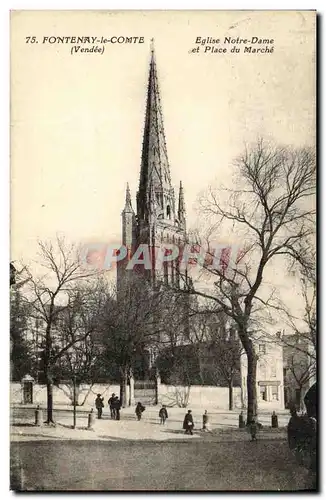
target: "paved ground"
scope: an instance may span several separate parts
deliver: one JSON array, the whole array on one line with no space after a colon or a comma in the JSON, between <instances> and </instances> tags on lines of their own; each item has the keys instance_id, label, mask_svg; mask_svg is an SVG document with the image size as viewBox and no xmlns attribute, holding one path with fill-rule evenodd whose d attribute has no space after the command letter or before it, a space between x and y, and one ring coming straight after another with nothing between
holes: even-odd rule
<instances>
[{"instance_id":1,"label":"paved ground","mask_svg":"<svg viewBox=\"0 0 326 500\"><path fill-rule=\"evenodd\" d=\"M121 421L113 421L105 414L103 420L96 420L93 431L86 430L88 413L79 410L76 429L71 428L72 416L70 411L56 411L54 415L57 423L56 427L34 427L34 409L17 408L12 411L11 485L13 489L24 490L227 490L253 490L264 491L301 490L308 486L307 471L297 465L287 446L285 426L289 417L285 414L279 416L280 429L270 429L270 414L259 415L264 427L259 434L257 443L250 442L248 432L238 429L238 412L209 411L212 432L206 433L201 432L201 409L193 409L196 428L193 436L185 436L181 428L185 409L169 408L169 418L165 427L159 425L157 414L158 408L147 408L142 422L137 422L132 408L123 410Z\"/></svg>"},{"instance_id":2,"label":"paved ground","mask_svg":"<svg viewBox=\"0 0 326 500\"><path fill-rule=\"evenodd\" d=\"M304 489L307 483L307 472L302 468L298 467L289 452L285 441L233 442L213 443L191 440L179 443L166 441L162 443L123 439L109 442L62 441L22 442L13 443L11 451L12 465L12 488L23 490L185 490L260 491L292 491Z\"/></svg>"},{"instance_id":3,"label":"paved ground","mask_svg":"<svg viewBox=\"0 0 326 500\"><path fill-rule=\"evenodd\" d=\"M228 412L224 410L208 409L211 428L215 429L238 428L239 415L239 411ZM21 425L26 424L34 424L34 418L35 407L25 407L19 406L13 408L11 414L11 420L13 424ZM168 408L169 416L167 422L168 428L175 429L180 429L186 410L181 408ZM63 407L54 409L54 417L55 421L67 427L72 426L73 419L71 407ZM121 411L121 421L118 423L120 427L112 427L116 429L124 428L127 432L130 427L131 422L135 422L135 417L134 408L126 408ZM142 422L152 424L156 427L159 422L158 415L159 407L148 407L144 413L142 418ZM109 417L107 409L105 409L102 422L96 420L95 431L99 430L105 433L110 432L112 422ZM77 427L81 429L87 427L88 417L89 412L83 408L78 408L77 417ZM193 408L192 411L196 429L202 428L202 408ZM289 412L283 412L278 415L279 426L284 429L288 422L289 416ZM271 423L271 413L260 413L259 420L264 426L270 427ZM46 411L43 409L43 417L46 418ZM12 434L16 436L15 427ZM135 429L139 428L136 425Z\"/></svg>"}]
</instances>

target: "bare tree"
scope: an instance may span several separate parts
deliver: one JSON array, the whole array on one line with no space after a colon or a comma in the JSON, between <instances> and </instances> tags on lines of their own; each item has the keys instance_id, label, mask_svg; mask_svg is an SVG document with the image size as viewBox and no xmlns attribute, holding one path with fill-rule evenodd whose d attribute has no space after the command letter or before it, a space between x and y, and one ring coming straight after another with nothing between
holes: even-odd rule
<instances>
[{"instance_id":1,"label":"bare tree","mask_svg":"<svg viewBox=\"0 0 326 500\"><path fill-rule=\"evenodd\" d=\"M54 382L69 398L72 404L83 405L94 384L98 379L100 375L101 359L101 349L94 342L92 336L88 336L82 341L72 346L58 361L55 371ZM84 399L80 402L79 397L83 392L82 387L83 384L88 386Z\"/></svg>"},{"instance_id":2,"label":"bare tree","mask_svg":"<svg viewBox=\"0 0 326 500\"><path fill-rule=\"evenodd\" d=\"M231 318L235 324L248 361L247 382L248 403L247 412L247 422L251 421L257 410L256 379L257 359L252 333L262 327L263 321L268 321L267 315L271 309L279 307L275 292L268 293L264 274L268 265L276 264L275 259L281 257L296 260L305 241L311 237L311 222L316 211L312 205L315 192L315 155L313 150L308 148L294 149L287 147L275 147L267 144L260 139L255 146L247 149L235 162L235 175L234 188L225 190L210 190L201 200L201 209L206 218L210 218L213 227L221 232L226 229L243 242L243 252L238 258L219 266L211 266L211 261L202 263L203 276L212 276L214 283L210 290L192 289L190 292L214 301L221 311ZM210 233L207 243L211 258L215 255L212 250Z\"/></svg>"},{"instance_id":3,"label":"bare tree","mask_svg":"<svg viewBox=\"0 0 326 500\"><path fill-rule=\"evenodd\" d=\"M317 291L316 266L316 251L315 240L310 240L300 248L297 254L297 259L291 267L291 271L294 271L300 280L302 303L301 315L294 315L284 302L283 310L286 316L287 330L300 342L293 342L290 335L282 335L281 338L283 345L292 347L292 349L305 354L311 358L316 364L317 360L317 322L316 313Z\"/></svg>"},{"instance_id":4,"label":"bare tree","mask_svg":"<svg viewBox=\"0 0 326 500\"><path fill-rule=\"evenodd\" d=\"M36 277L29 271L29 289L26 296L32 308L32 316L36 319L41 319L45 325L44 338L42 344L42 353L44 372L47 389L47 423L53 423L53 370L59 358L75 344L84 340L89 333L77 334L72 334L69 340L60 338L60 333L56 329L56 324L62 317L63 311L68 311L71 306L70 296L74 287L78 286L81 282L94 276L94 271L85 270L76 246L66 244L64 238L58 236L55 243L39 241L38 264L42 266L45 271L44 276Z\"/></svg>"},{"instance_id":5,"label":"bare tree","mask_svg":"<svg viewBox=\"0 0 326 500\"><path fill-rule=\"evenodd\" d=\"M158 314L162 306L162 292L159 290L153 290L144 278L135 274L120 285L114 309L104 311L102 322L102 330L105 334L106 352L106 363L112 370L112 366L116 367L119 374L120 382L120 399L123 406L128 404L126 397L129 373L133 366L135 358L152 346L158 345L160 334L162 330L162 316Z\"/></svg>"},{"instance_id":6,"label":"bare tree","mask_svg":"<svg viewBox=\"0 0 326 500\"><path fill-rule=\"evenodd\" d=\"M10 288L15 291L23 287L29 280L29 275L26 266L22 266L21 269L18 270L16 265L15 267L13 262L10 262Z\"/></svg>"},{"instance_id":7,"label":"bare tree","mask_svg":"<svg viewBox=\"0 0 326 500\"><path fill-rule=\"evenodd\" d=\"M15 381L21 381L22 377L28 373L32 374L33 370L33 351L31 343L26 337L26 333L28 329L28 319L30 311L28 305L22 299L20 290L10 290L10 336L11 358L11 378Z\"/></svg>"},{"instance_id":8,"label":"bare tree","mask_svg":"<svg viewBox=\"0 0 326 500\"><path fill-rule=\"evenodd\" d=\"M236 377L239 377L241 356L243 349L238 337L235 329L227 325L225 314L220 314L217 322L215 322L210 326L208 334L208 347L210 355L209 372L216 385L226 384L229 391L229 410L233 410L233 389Z\"/></svg>"},{"instance_id":9,"label":"bare tree","mask_svg":"<svg viewBox=\"0 0 326 500\"><path fill-rule=\"evenodd\" d=\"M197 316L196 312L197 308L190 308L187 297L172 290L167 287L162 287L159 295L160 299L159 308L157 312L155 320L158 333L156 344L159 351L167 353L170 359L169 370L172 378L176 373L175 380L180 379L180 348L183 346L193 346L200 348L199 342L201 322L196 321Z\"/></svg>"},{"instance_id":10,"label":"bare tree","mask_svg":"<svg viewBox=\"0 0 326 500\"><path fill-rule=\"evenodd\" d=\"M317 359L317 337L316 298L316 282L313 285L309 284L304 277L301 281L301 292L303 300L303 311L301 316L291 314L291 312L285 307L284 309L286 313L287 334L280 332L279 336L281 345L285 347L289 347L294 351L304 354L312 359L312 360L316 365Z\"/></svg>"},{"instance_id":11,"label":"bare tree","mask_svg":"<svg viewBox=\"0 0 326 500\"><path fill-rule=\"evenodd\" d=\"M56 334L57 342L53 350L55 355L59 354L54 371L54 381L61 389L63 380L68 389L72 403L75 396L77 406L81 384L89 384L88 394L93 384L103 374L101 358L103 347L103 340L100 334L101 324L101 317L105 309L112 308L112 301L110 301L110 289L107 283L102 279L98 279L77 284L67 292L68 298L67 307L62 311L56 322Z\"/></svg>"}]
</instances>

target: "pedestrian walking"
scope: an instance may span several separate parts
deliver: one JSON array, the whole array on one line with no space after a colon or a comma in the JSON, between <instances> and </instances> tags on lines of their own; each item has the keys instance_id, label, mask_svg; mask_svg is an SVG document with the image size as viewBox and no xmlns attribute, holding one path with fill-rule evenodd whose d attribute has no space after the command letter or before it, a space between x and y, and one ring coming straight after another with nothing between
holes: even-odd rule
<instances>
[{"instance_id":1,"label":"pedestrian walking","mask_svg":"<svg viewBox=\"0 0 326 500\"><path fill-rule=\"evenodd\" d=\"M114 419L116 420L120 420L120 414L121 404L120 400L118 396L115 396L114 400L113 401Z\"/></svg>"},{"instance_id":2,"label":"pedestrian walking","mask_svg":"<svg viewBox=\"0 0 326 500\"><path fill-rule=\"evenodd\" d=\"M139 401L136 406L135 412L137 417L137 420L140 421L142 416L142 414L145 410L145 408Z\"/></svg>"},{"instance_id":3,"label":"pedestrian walking","mask_svg":"<svg viewBox=\"0 0 326 500\"><path fill-rule=\"evenodd\" d=\"M104 398L100 396L102 395L101 394L97 394L97 398L95 400L95 406L97 410L98 414L98 419L100 419L102 418L102 414L104 405L103 400L104 402Z\"/></svg>"},{"instance_id":4,"label":"pedestrian walking","mask_svg":"<svg viewBox=\"0 0 326 500\"><path fill-rule=\"evenodd\" d=\"M160 424L165 425L165 422L168 417L168 413L165 405L163 405L159 412Z\"/></svg>"},{"instance_id":5,"label":"pedestrian walking","mask_svg":"<svg viewBox=\"0 0 326 500\"><path fill-rule=\"evenodd\" d=\"M108 404L110 408L110 411L111 419L115 419L115 415L114 400L116 396L115 393L112 393L112 394L108 401Z\"/></svg>"},{"instance_id":6,"label":"pedestrian walking","mask_svg":"<svg viewBox=\"0 0 326 500\"><path fill-rule=\"evenodd\" d=\"M185 434L193 434L193 430L194 426L193 418L191 410L188 410L188 413L185 415L183 425L183 429L185 430Z\"/></svg>"},{"instance_id":7,"label":"pedestrian walking","mask_svg":"<svg viewBox=\"0 0 326 500\"><path fill-rule=\"evenodd\" d=\"M206 409L203 415L203 425L202 430L206 431L205 432L209 431L209 418L207 412L207 411Z\"/></svg>"}]
</instances>

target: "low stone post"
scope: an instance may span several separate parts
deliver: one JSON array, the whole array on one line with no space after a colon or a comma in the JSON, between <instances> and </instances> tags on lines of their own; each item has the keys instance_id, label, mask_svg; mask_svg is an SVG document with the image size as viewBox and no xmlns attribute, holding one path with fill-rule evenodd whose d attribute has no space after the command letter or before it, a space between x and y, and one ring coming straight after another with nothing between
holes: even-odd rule
<instances>
[{"instance_id":1,"label":"low stone post","mask_svg":"<svg viewBox=\"0 0 326 500\"><path fill-rule=\"evenodd\" d=\"M93 430L94 425L95 421L95 415L92 407L90 414L89 412L88 417L88 430Z\"/></svg>"},{"instance_id":2,"label":"low stone post","mask_svg":"<svg viewBox=\"0 0 326 500\"><path fill-rule=\"evenodd\" d=\"M275 412L274 410L271 417L271 427L274 428L278 428L278 417Z\"/></svg>"},{"instance_id":3,"label":"low stone post","mask_svg":"<svg viewBox=\"0 0 326 500\"><path fill-rule=\"evenodd\" d=\"M242 410L241 413L239 415L239 428L245 428L245 421L244 416Z\"/></svg>"},{"instance_id":4,"label":"low stone post","mask_svg":"<svg viewBox=\"0 0 326 500\"><path fill-rule=\"evenodd\" d=\"M40 405L38 405L35 411L35 425L38 426L42 426L43 424L43 413L39 406Z\"/></svg>"}]
</instances>

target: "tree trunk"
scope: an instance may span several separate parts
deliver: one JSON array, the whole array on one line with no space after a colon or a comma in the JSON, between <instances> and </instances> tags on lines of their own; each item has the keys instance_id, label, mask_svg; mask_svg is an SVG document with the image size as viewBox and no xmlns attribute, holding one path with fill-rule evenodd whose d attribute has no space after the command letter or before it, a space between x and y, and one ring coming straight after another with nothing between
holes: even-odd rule
<instances>
[{"instance_id":1,"label":"tree trunk","mask_svg":"<svg viewBox=\"0 0 326 500\"><path fill-rule=\"evenodd\" d=\"M301 385L299 389L300 391L300 397L299 401L300 405L300 410L301 412L305 410L304 395L303 387Z\"/></svg>"},{"instance_id":2,"label":"tree trunk","mask_svg":"<svg viewBox=\"0 0 326 500\"><path fill-rule=\"evenodd\" d=\"M257 392L256 388L257 368L257 356L252 341L249 336L246 326L242 326L238 331L241 342L246 354L247 358L247 425L251 423L253 416L257 415Z\"/></svg>"},{"instance_id":3,"label":"tree trunk","mask_svg":"<svg viewBox=\"0 0 326 500\"><path fill-rule=\"evenodd\" d=\"M232 411L233 409L233 378L231 378L228 383L229 393L229 410Z\"/></svg>"},{"instance_id":4,"label":"tree trunk","mask_svg":"<svg viewBox=\"0 0 326 500\"><path fill-rule=\"evenodd\" d=\"M257 364L257 357L254 351L253 345L252 347L251 345L249 350L248 348L247 355L248 366L247 377L247 425L251 423L253 416L257 415L257 393L256 386Z\"/></svg>"},{"instance_id":5,"label":"tree trunk","mask_svg":"<svg viewBox=\"0 0 326 500\"><path fill-rule=\"evenodd\" d=\"M241 409L245 409L245 405L244 388L243 379L241 376L241 385L240 390L241 390L240 394L241 402Z\"/></svg>"},{"instance_id":6,"label":"tree trunk","mask_svg":"<svg viewBox=\"0 0 326 500\"><path fill-rule=\"evenodd\" d=\"M121 378L120 379L120 399L121 405L124 409L128 404L127 397L128 374L128 369L123 367L120 371Z\"/></svg>"},{"instance_id":7,"label":"tree trunk","mask_svg":"<svg viewBox=\"0 0 326 500\"><path fill-rule=\"evenodd\" d=\"M46 341L44 357L44 369L46 381L47 389L47 424L54 423L53 418L53 379L51 371L51 347L52 343L51 334L51 321L49 321L46 328ZM54 297L51 302L50 309L50 318L52 318L53 311L54 307Z\"/></svg>"},{"instance_id":8,"label":"tree trunk","mask_svg":"<svg viewBox=\"0 0 326 500\"><path fill-rule=\"evenodd\" d=\"M53 385L52 378L48 376L47 379L47 424L54 423L53 418Z\"/></svg>"},{"instance_id":9,"label":"tree trunk","mask_svg":"<svg viewBox=\"0 0 326 500\"><path fill-rule=\"evenodd\" d=\"M205 382L203 374L202 358L200 348L197 352L198 365L199 371L199 376L201 385L204 385Z\"/></svg>"},{"instance_id":10,"label":"tree trunk","mask_svg":"<svg viewBox=\"0 0 326 500\"><path fill-rule=\"evenodd\" d=\"M72 404L78 406L79 406L79 399L80 387L80 383L78 382L77 381L74 388L73 386L72 400Z\"/></svg>"}]
</instances>

